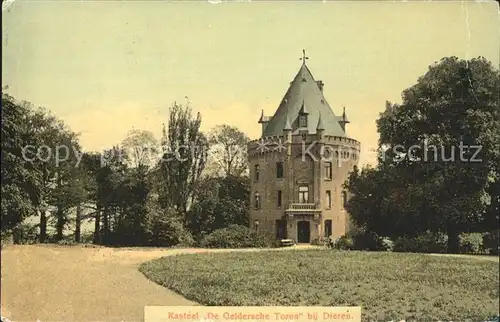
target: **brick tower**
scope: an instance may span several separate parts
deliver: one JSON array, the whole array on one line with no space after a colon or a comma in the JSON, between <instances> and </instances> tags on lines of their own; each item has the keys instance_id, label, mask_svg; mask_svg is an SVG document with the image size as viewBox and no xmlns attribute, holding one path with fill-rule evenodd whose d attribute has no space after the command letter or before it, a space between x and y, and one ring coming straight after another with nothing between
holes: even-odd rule
<instances>
[{"instance_id":1,"label":"brick tower","mask_svg":"<svg viewBox=\"0 0 500 322\"><path fill-rule=\"evenodd\" d=\"M328 236L336 238L346 233L350 228L350 220L344 206L348 196L343 185L354 165L358 164L360 149L360 143L346 135L347 116L344 109L341 117L336 116L323 95L323 82L315 80L306 64L306 57L304 52L301 66L275 113L272 117L265 117L263 111L259 121L262 125L262 137L248 144L248 154L251 184L250 225L257 229L267 230L279 239L289 238L298 243L309 243Z\"/></svg>"}]
</instances>

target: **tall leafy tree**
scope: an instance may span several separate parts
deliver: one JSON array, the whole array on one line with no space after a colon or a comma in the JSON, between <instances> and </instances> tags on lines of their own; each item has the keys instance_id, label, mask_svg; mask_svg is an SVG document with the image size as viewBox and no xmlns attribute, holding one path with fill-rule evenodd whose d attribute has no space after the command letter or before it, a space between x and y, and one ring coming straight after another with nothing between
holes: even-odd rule
<instances>
[{"instance_id":1,"label":"tall leafy tree","mask_svg":"<svg viewBox=\"0 0 500 322\"><path fill-rule=\"evenodd\" d=\"M127 133L126 137L122 143L122 148L129 157L131 167L138 169L151 168L158 162L159 144L152 132L149 131L133 129Z\"/></svg>"},{"instance_id":2,"label":"tall leafy tree","mask_svg":"<svg viewBox=\"0 0 500 322\"><path fill-rule=\"evenodd\" d=\"M493 214L498 205L498 193L500 134L500 113L499 98L500 79L499 72L484 57L466 61L450 56L429 67L428 72L420 78L416 84L404 91L402 104L387 104L377 123L380 139L381 160L378 168L361 176L351 175L348 187L357 195L349 203L349 207L358 223L394 235L401 234L414 234L427 230L446 233L448 237L448 252L457 252L459 247L459 234L473 230L484 230L486 225L498 227L498 217ZM369 207L374 199L369 199L365 193L378 196L378 206L374 212L368 215L361 205ZM375 223L376 220L387 223L392 233ZM369 187L366 192L360 190L362 186Z\"/></svg>"},{"instance_id":3,"label":"tall leafy tree","mask_svg":"<svg viewBox=\"0 0 500 322\"><path fill-rule=\"evenodd\" d=\"M41 201L38 210L40 218L40 242L45 242L47 237L48 212L55 213L56 233L56 240L60 240L65 226L67 222L68 211L78 204L77 197L67 191L76 189L74 177L76 173L74 169L77 165L81 150L79 146L77 135L73 132L61 121L51 114L45 108L34 109L30 120L30 135L37 138L37 142L32 149L28 150L30 158L34 160L34 164L42 174Z\"/></svg>"},{"instance_id":4,"label":"tall leafy tree","mask_svg":"<svg viewBox=\"0 0 500 322\"><path fill-rule=\"evenodd\" d=\"M249 182L248 177L227 176L221 177L213 176L215 177L206 177L200 181L196 188L194 201L192 206L188 212L187 226L191 233L199 239L217 229L224 228L234 224L247 226L249 223L248 211L249 207Z\"/></svg>"},{"instance_id":5,"label":"tall leafy tree","mask_svg":"<svg viewBox=\"0 0 500 322\"><path fill-rule=\"evenodd\" d=\"M30 135L29 120L31 116L31 110L26 105L20 104L12 97L2 91L2 115L1 144L2 148L1 157L1 174L2 182L1 189L2 193L1 214L1 227L2 233L10 231L19 224L28 216L32 214L39 205L41 200L41 180L42 174L35 166L33 162L27 159L23 153L23 149L27 145L36 145L36 138Z\"/></svg>"},{"instance_id":6,"label":"tall leafy tree","mask_svg":"<svg viewBox=\"0 0 500 322\"><path fill-rule=\"evenodd\" d=\"M94 243L108 243L111 229L111 221L118 225L122 223L122 218L128 209L129 195L124 185L125 179L128 169L127 165L128 161L128 156L120 146L115 146L99 155L98 167L94 167L97 188L96 195L96 209L94 222L95 226L94 231Z\"/></svg>"},{"instance_id":7,"label":"tall leafy tree","mask_svg":"<svg viewBox=\"0 0 500 322\"><path fill-rule=\"evenodd\" d=\"M225 125L219 125L212 129L209 135L209 139L211 154L218 166L218 172L225 176L240 176L248 172L247 157L247 145L249 141L248 137L236 127L223 124Z\"/></svg>"},{"instance_id":8,"label":"tall leafy tree","mask_svg":"<svg viewBox=\"0 0 500 322\"><path fill-rule=\"evenodd\" d=\"M165 208L171 207L180 212L185 213L191 200L195 186L205 166L208 146L208 142L204 134L200 131L201 119L200 112L194 116L192 110L189 106L184 106L174 103L170 110L168 129L164 128L162 142L164 150L162 159L159 166L159 173L162 178L163 185L160 194L160 203Z\"/></svg>"}]
</instances>

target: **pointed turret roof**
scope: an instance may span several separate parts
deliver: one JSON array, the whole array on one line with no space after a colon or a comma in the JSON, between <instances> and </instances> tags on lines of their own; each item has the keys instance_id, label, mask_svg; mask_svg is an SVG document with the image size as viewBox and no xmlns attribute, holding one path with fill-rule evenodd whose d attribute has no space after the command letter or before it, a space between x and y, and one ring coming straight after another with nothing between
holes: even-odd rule
<instances>
[{"instance_id":1,"label":"pointed turret roof","mask_svg":"<svg viewBox=\"0 0 500 322\"><path fill-rule=\"evenodd\" d=\"M283 135L283 130L291 124L292 134L298 134L299 129L296 125L299 114L305 110L308 114L308 125L307 129L310 134L315 134L320 116L325 135L340 136L346 136L345 132L339 124L339 119L334 113L323 95L323 93L304 61L294 79L291 83L280 105L275 113L271 118L262 136L268 136Z\"/></svg>"}]
</instances>

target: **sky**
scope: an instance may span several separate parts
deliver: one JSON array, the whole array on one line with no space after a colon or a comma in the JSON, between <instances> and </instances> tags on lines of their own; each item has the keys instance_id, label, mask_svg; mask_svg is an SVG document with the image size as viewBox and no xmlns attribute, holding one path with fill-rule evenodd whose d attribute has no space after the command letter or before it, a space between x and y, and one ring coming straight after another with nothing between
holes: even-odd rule
<instances>
[{"instance_id":1,"label":"sky","mask_svg":"<svg viewBox=\"0 0 500 322\"><path fill-rule=\"evenodd\" d=\"M160 140L162 124L168 121L168 109L174 101L188 104L202 115L202 130L207 131L217 124L233 124L254 140L261 135L261 126L257 122L263 109L266 115L274 114L290 82L300 68L303 48L309 58L307 63L315 79L325 82L324 93L335 113L340 116L344 105L351 124L347 124L347 134L362 143L361 164L374 163L376 159L370 149L376 148L378 137L375 121L387 102L401 102L401 91L416 83L417 79L427 71L429 65L446 56L455 56L466 59L482 56L499 66L499 10L496 2L367 2L363 1L321 2L240 2L214 4L205 2L115 1L29 1L17 0L2 12L2 86L9 85L8 93L15 97L49 109L74 131L80 133L80 141L85 151L100 151L121 142L130 129L150 130Z\"/></svg>"}]
</instances>

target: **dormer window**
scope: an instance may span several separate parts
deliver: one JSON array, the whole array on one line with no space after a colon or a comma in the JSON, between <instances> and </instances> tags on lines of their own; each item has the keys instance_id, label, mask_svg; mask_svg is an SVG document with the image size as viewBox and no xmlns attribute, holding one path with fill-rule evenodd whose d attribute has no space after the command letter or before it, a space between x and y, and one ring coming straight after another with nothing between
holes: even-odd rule
<instances>
[{"instance_id":1,"label":"dormer window","mask_svg":"<svg viewBox=\"0 0 500 322\"><path fill-rule=\"evenodd\" d=\"M299 127L303 127L303 128L307 127L307 115L303 114L301 115L299 115Z\"/></svg>"},{"instance_id":2,"label":"dormer window","mask_svg":"<svg viewBox=\"0 0 500 322\"><path fill-rule=\"evenodd\" d=\"M309 111L304 101L303 100L301 108L299 112L299 127L303 128L307 128L307 116L309 113Z\"/></svg>"}]
</instances>

